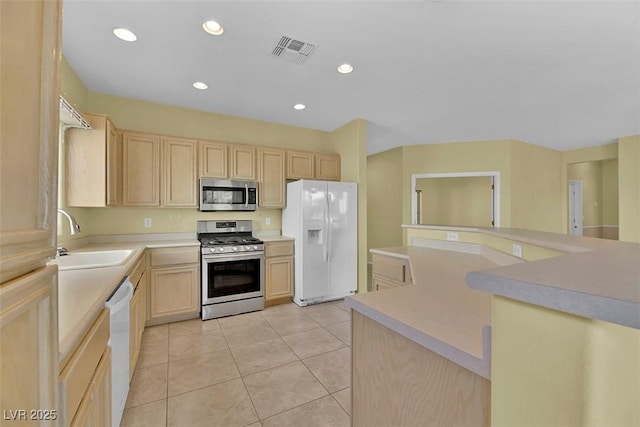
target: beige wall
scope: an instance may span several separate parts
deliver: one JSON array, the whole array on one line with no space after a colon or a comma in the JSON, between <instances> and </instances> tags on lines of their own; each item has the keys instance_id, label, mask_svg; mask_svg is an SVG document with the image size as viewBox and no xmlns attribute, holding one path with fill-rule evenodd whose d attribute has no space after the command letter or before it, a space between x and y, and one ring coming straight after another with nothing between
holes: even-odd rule
<instances>
[{"instance_id":1,"label":"beige wall","mask_svg":"<svg viewBox=\"0 0 640 427\"><path fill-rule=\"evenodd\" d=\"M421 190L421 217L419 222L424 224L443 225L476 226L491 227L493 210L492 183L491 177L479 177L429 178L421 178L416 180L416 190Z\"/></svg>"},{"instance_id":2,"label":"beige wall","mask_svg":"<svg viewBox=\"0 0 640 427\"><path fill-rule=\"evenodd\" d=\"M367 121L361 119L357 119L329 133L329 146L332 151L341 153L341 181L358 182L358 292L366 292L367 288L367 191L368 184L367 179L366 142Z\"/></svg>"},{"instance_id":3,"label":"beige wall","mask_svg":"<svg viewBox=\"0 0 640 427\"><path fill-rule=\"evenodd\" d=\"M60 70L61 86L61 95L77 109L80 111L85 111L89 96L89 92L63 55L61 62Z\"/></svg>"},{"instance_id":4,"label":"beige wall","mask_svg":"<svg viewBox=\"0 0 640 427\"><path fill-rule=\"evenodd\" d=\"M402 178L402 148L395 149L372 155L367 158L367 222L368 248L375 248L402 246L402 234L401 230L402 218L402 191L403 187Z\"/></svg>"},{"instance_id":5,"label":"beige wall","mask_svg":"<svg viewBox=\"0 0 640 427\"><path fill-rule=\"evenodd\" d=\"M618 158L619 180L619 222L620 226L619 235L621 241L633 242L640 243L640 135L635 136L620 138L618 142L619 157Z\"/></svg>"},{"instance_id":6,"label":"beige wall","mask_svg":"<svg viewBox=\"0 0 640 427\"><path fill-rule=\"evenodd\" d=\"M510 199L511 209L511 227L552 232L562 232L562 184L561 175L562 155L558 151L518 141L511 141L511 195Z\"/></svg>"},{"instance_id":7,"label":"beige wall","mask_svg":"<svg viewBox=\"0 0 640 427\"><path fill-rule=\"evenodd\" d=\"M470 172L500 171L501 175L501 227L511 227L511 172L510 149L512 140L498 140L496 141L482 141L412 146L403 147L403 163L402 172L403 198L402 221L407 224L411 222L411 174L437 173Z\"/></svg>"}]
</instances>

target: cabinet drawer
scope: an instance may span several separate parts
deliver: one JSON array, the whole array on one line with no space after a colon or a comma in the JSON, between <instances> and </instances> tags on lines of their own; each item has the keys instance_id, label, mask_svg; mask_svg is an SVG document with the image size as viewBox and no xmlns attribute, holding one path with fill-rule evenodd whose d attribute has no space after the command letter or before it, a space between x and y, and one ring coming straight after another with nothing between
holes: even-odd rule
<instances>
[{"instance_id":1,"label":"cabinet drawer","mask_svg":"<svg viewBox=\"0 0 640 427\"><path fill-rule=\"evenodd\" d=\"M151 265L155 267L158 266L184 264L199 263L199 247L182 247L180 248L171 248L153 249L151 253Z\"/></svg>"},{"instance_id":2,"label":"cabinet drawer","mask_svg":"<svg viewBox=\"0 0 640 427\"><path fill-rule=\"evenodd\" d=\"M280 242L265 242L265 257L267 258L281 256L292 256L294 253L294 248L293 241L284 241Z\"/></svg>"},{"instance_id":3,"label":"cabinet drawer","mask_svg":"<svg viewBox=\"0 0 640 427\"><path fill-rule=\"evenodd\" d=\"M65 413L65 419L69 420L72 419L84 395L107 345L110 333L110 326L109 311L105 309L100 314L72 356L60 375L61 391Z\"/></svg>"},{"instance_id":4,"label":"cabinet drawer","mask_svg":"<svg viewBox=\"0 0 640 427\"><path fill-rule=\"evenodd\" d=\"M402 286L402 284L400 283L388 281L383 278L376 277L372 277L372 289L373 291L377 291L385 289L393 288Z\"/></svg>"},{"instance_id":5,"label":"cabinet drawer","mask_svg":"<svg viewBox=\"0 0 640 427\"><path fill-rule=\"evenodd\" d=\"M408 263L408 260L401 259L385 256L374 254L372 258L372 272L374 275L383 276L389 279L406 283L411 283L411 275Z\"/></svg>"}]
</instances>

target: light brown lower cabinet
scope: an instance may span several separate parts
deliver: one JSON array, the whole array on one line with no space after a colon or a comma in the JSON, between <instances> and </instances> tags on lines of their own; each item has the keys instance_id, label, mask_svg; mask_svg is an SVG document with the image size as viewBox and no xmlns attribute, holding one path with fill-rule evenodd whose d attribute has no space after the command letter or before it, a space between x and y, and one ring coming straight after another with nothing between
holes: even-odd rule
<instances>
[{"instance_id":1,"label":"light brown lower cabinet","mask_svg":"<svg viewBox=\"0 0 640 427\"><path fill-rule=\"evenodd\" d=\"M198 317L200 309L200 302L199 247L178 247L170 248L152 249L150 253L150 284L148 298L149 303L147 325L154 325L173 321L184 320Z\"/></svg>"},{"instance_id":2,"label":"light brown lower cabinet","mask_svg":"<svg viewBox=\"0 0 640 427\"><path fill-rule=\"evenodd\" d=\"M490 381L466 369L452 361L401 335L372 319L352 309L352 426L393 426L409 425L432 426L490 426L491 386Z\"/></svg>"},{"instance_id":3,"label":"light brown lower cabinet","mask_svg":"<svg viewBox=\"0 0 640 427\"><path fill-rule=\"evenodd\" d=\"M107 347L101 358L100 362L80 404L74 418L71 423L72 427L76 427L84 426L88 427L99 426L110 426L112 422L111 361L111 348Z\"/></svg>"},{"instance_id":4,"label":"light brown lower cabinet","mask_svg":"<svg viewBox=\"0 0 640 427\"><path fill-rule=\"evenodd\" d=\"M61 425L81 426L86 425L111 425L111 354L110 349L107 345L110 335L110 323L109 310L105 309L100 312L97 318L70 357L66 358L67 362L62 365L59 379L60 383L60 419Z\"/></svg>"},{"instance_id":5,"label":"light brown lower cabinet","mask_svg":"<svg viewBox=\"0 0 640 427\"><path fill-rule=\"evenodd\" d=\"M130 302L130 364L129 375L131 380L136 366L140 351L142 336L146 324L147 302L147 283L148 273L146 269L146 253L134 269L130 277L132 283L135 288L133 296Z\"/></svg>"},{"instance_id":6,"label":"light brown lower cabinet","mask_svg":"<svg viewBox=\"0 0 640 427\"><path fill-rule=\"evenodd\" d=\"M294 272L294 248L293 241L280 241L276 242L265 242L265 302L267 306L289 302L293 296Z\"/></svg>"}]
</instances>

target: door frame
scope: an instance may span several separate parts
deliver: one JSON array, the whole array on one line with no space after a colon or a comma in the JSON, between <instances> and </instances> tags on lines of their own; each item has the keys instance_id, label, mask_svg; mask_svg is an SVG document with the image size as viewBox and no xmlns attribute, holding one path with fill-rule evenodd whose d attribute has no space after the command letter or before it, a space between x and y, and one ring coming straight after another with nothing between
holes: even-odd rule
<instances>
[{"instance_id":1,"label":"door frame","mask_svg":"<svg viewBox=\"0 0 640 427\"><path fill-rule=\"evenodd\" d=\"M463 177L483 177L487 176L492 178L493 192L493 207L492 212L494 228L500 227L500 222L501 218L500 211L500 171L483 171L481 172L464 172L442 173L436 173L414 174L411 175L411 224L417 224L417 207L418 205L416 189L416 180L422 178L440 178Z\"/></svg>"},{"instance_id":2,"label":"door frame","mask_svg":"<svg viewBox=\"0 0 640 427\"><path fill-rule=\"evenodd\" d=\"M569 180L568 187L569 216L568 217L568 234L572 236L583 236L583 213L583 182L580 180ZM571 197L573 193L574 197Z\"/></svg>"}]
</instances>

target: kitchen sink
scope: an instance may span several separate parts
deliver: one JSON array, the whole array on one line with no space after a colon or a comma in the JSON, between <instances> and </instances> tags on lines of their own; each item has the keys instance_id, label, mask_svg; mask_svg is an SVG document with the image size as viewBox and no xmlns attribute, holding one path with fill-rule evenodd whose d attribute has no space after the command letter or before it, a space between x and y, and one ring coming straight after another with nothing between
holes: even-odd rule
<instances>
[{"instance_id":1,"label":"kitchen sink","mask_svg":"<svg viewBox=\"0 0 640 427\"><path fill-rule=\"evenodd\" d=\"M128 249L122 249L120 250L86 251L70 252L66 255L56 257L51 263L58 265L59 270L63 271L68 270L97 268L117 266L125 263L135 250Z\"/></svg>"}]
</instances>

